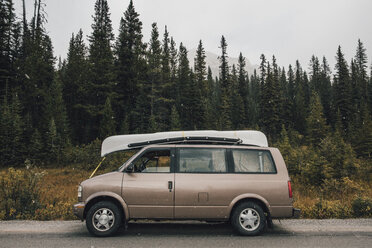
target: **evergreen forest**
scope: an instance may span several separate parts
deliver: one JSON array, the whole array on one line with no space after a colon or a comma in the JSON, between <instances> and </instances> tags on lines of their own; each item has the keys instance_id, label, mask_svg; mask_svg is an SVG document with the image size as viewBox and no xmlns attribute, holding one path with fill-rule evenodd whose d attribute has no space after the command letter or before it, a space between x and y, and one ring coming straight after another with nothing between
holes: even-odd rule
<instances>
[{"instance_id":1,"label":"evergreen forest","mask_svg":"<svg viewBox=\"0 0 372 248\"><path fill-rule=\"evenodd\" d=\"M143 25L132 1L122 15L119 27L113 27L110 16L109 0L95 0L91 33L86 34L81 30L72 30L68 51L65 59L57 59L53 53L53 45L45 26L47 16L44 10L45 0L35 0L33 19L27 20L23 1L23 16L16 16L13 0L0 0L0 164L1 168L22 167L25 163L53 166L63 166L76 163L94 164L99 153L99 144L107 136L119 134L130 134L177 130L233 130L248 129L261 130L267 135L270 145L280 149L286 161L290 174L304 183L321 186L354 180L371 181L372 163L372 67L367 64L367 52L362 41L356 37L355 52L350 62L346 60L341 46L335 47L336 66L330 69L327 58L312 56L308 64L302 65L296 60L292 66L279 66L274 55L261 55L259 68L249 75L245 68L246 59L240 52L237 64L228 64L228 37L220 36L219 75L214 75L206 63L206 53L202 40L196 41L197 51L193 61L188 60L188 49L167 31L160 33L157 24L153 22L150 40L144 41L142 30ZM115 37L113 29L119 29L119 34Z\"/></svg>"}]
</instances>

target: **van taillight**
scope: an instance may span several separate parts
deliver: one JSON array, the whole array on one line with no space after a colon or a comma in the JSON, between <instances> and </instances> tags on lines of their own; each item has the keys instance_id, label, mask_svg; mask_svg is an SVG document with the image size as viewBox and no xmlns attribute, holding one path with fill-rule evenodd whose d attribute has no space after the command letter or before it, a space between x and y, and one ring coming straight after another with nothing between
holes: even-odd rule
<instances>
[{"instance_id":1,"label":"van taillight","mask_svg":"<svg viewBox=\"0 0 372 248\"><path fill-rule=\"evenodd\" d=\"M289 194L289 198L292 198L293 195L292 194L291 182L289 180L288 183L288 188Z\"/></svg>"}]
</instances>

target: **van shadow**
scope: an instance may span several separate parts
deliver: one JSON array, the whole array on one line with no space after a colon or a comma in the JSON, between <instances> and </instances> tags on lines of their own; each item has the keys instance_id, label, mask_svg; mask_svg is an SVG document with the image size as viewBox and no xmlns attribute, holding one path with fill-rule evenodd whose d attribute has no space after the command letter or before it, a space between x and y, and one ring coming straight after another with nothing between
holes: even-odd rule
<instances>
[{"instance_id":1,"label":"van shadow","mask_svg":"<svg viewBox=\"0 0 372 248\"><path fill-rule=\"evenodd\" d=\"M174 236L178 235L193 236L238 236L233 230L229 223L207 223L203 222L181 223L154 222L154 223L135 223L129 223L127 230L123 228L119 230L118 235L119 236ZM274 228L268 228L262 235L290 235L293 233L284 229L280 226L274 225Z\"/></svg>"}]
</instances>

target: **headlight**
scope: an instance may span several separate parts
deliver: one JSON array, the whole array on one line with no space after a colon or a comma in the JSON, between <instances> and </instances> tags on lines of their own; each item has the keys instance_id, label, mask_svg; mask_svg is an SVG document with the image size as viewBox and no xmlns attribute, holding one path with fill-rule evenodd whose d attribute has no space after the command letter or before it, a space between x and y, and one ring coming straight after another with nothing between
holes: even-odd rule
<instances>
[{"instance_id":1,"label":"headlight","mask_svg":"<svg viewBox=\"0 0 372 248\"><path fill-rule=\"evenodd\" d=\"M80 184L78 187L78 200L81 201L82 193L83 188L82 187Z\"/></svg>"}]
</instances>

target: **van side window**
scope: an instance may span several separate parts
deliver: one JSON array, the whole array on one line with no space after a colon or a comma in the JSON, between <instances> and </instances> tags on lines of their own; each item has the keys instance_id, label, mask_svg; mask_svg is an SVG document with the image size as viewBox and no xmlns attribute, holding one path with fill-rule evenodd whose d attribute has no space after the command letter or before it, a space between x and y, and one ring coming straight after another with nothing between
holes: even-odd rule
<instances>
[{"instance_id":1,"label":"van side window","mask_svg":"<svg viewBox=\"0 0 372 248\"><path fill-rule=\"evenodd\" d=\"M203 173L221 173L227 171L226 160L226 149L207 149L179 148L179 172L190 173L200 172Z\"/></svg>"},{"instance_id":2,"label":"van side window","mask_svg":"<svg viewBox=\"0 0 372 248\"><path fill-rule=\"evenodd\" d=\"M275 173L276 171L271 155L268 151L256 150L234 149L232 152L234 164L235 172L250 173Z\"/></svg>"},{"instance_id":3,"label":"van side window","mask_svg":"<svg viewBox=\"0 0 372 248\"><path fill-rule=\"evenodd\" d=\"M170 150L158 150L154 151L149 151L145 153L139 158L134 162L134 172L149 173L169 173L170 171Z\"/></svg>"}]
</instances>

